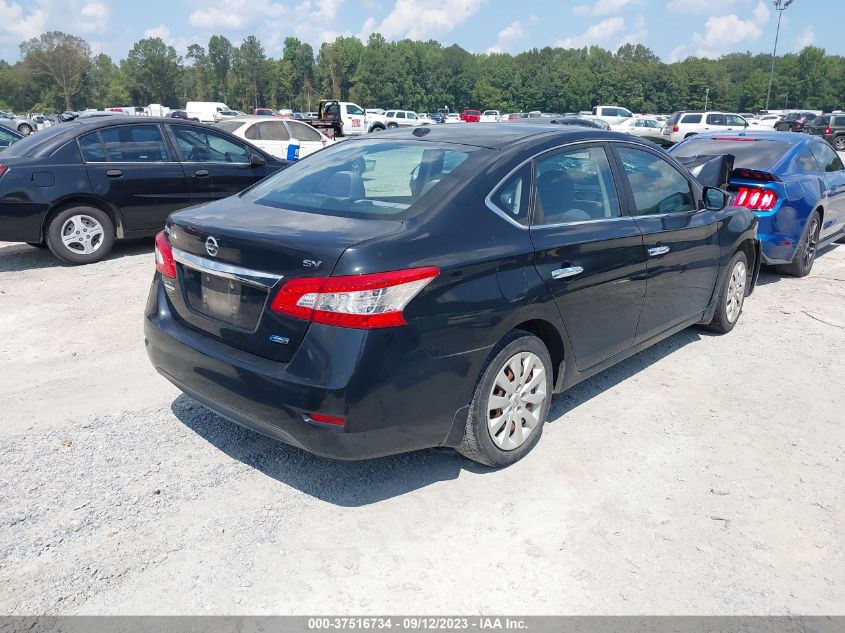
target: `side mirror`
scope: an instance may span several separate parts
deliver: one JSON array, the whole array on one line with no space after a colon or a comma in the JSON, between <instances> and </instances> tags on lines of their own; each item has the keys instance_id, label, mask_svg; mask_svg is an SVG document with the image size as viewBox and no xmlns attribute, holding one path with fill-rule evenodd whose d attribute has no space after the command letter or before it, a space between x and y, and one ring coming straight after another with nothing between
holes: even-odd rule
<instances>
[{"instance_id":1,"label":"side mirror","mask_svg":"<svg viewBox=\"0 0 845 633\"><path fill-rule=\"evenodd\" d=\"M727 206L729 197L728 193L716 187L711 187L709 186L704 188L703 195L704 203L706 209L716 211L722 210Z\"/></svg>"},{"instance_id":2,"label":"side mirror","mask_svg":"<svg viewBox=\"0 0 845 633\"><path fill-rule=\"evenodd\" d=\"M253 168L262 167L266 165L266 161L263 156L256 154L250 154L250 166Z\"/></svg>"}]
</instances>

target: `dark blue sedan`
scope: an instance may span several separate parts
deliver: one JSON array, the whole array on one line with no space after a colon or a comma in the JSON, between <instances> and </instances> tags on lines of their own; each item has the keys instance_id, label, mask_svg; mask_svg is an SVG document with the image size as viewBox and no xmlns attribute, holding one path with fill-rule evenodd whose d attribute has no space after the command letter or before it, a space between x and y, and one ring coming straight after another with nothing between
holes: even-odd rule
<instances>
[{"instance_id":1,"label":"dark blue sedan","mask_svg":"<svg viewBox=\"0 0 845 633\"><path fill-rule=\"evenodd\" d=\"M824 139L799 133L767 132L741 133L735 134L716 133L691 136L668 151L680 160L727 154L735 155L734 168L730 175L729 189L733 194L733 204L752 210L759 219L758 234L762 243L764 263L777 266L778 272L801 277L806 276L811 270L819 249L845 236L845 167L834 149Z\"/></svg>"}]
</instances>

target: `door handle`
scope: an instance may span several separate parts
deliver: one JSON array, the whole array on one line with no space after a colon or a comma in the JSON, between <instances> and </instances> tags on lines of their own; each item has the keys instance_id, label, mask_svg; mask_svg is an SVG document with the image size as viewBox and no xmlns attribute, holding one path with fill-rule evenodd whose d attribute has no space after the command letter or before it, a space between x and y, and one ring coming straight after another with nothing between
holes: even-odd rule
<instances>
[{"instance_id":1,"label":"door handle","mask_svg":"<svg viewBox=\"0 0 845 633\"><path fill-rule=\"evenodd\" d=\"M648 255L654 257L662 255L667 253L671 250L670 247L664 245L653 247L648 249Z\"/></svg>"},{"instance_id":2,"label":"door handle","mask_svg":"<svg viewBox=\"0 0 845 633\"><path fill-rule=\"evenodd\" d=\"M111 169L106 172L107 176L111 178L117 178L121 177L123 173L121 170L117 169Z\"/></svg>"},{"instance_id":3,"label":"door handle","mask_svg":"<svg viewBox=\"0 0 845 633\"><path fill-rule=\"evenodd\" d=\"M205 177L209 176L209 171L204 169L200 169L195 171L195 176L200 177Z\"/></svg>"},{"instance_id":4,"label":"door handle","mask_svg":"<svg viewBox=\"0 0 845 633\"><path fill-rule=\"evenodd\" d=\"M583 272L583 267L579 266L573 266L571 267L567 267L554 270L551 273L552 278L556 280L564 279L578 275Z\"/></svg>"}]
</instances>

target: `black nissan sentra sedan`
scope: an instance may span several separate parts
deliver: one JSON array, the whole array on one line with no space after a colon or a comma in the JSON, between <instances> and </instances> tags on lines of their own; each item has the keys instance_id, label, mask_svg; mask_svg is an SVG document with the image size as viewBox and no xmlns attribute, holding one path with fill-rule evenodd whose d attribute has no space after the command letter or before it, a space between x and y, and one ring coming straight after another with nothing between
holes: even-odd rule
<instances>
[{"instance_id":1,"label":"black nissan sentra sedan","mask_svg":"<svg viewBox=\"0 0 845 633\"><path fill-rule=\"evenodd\" d=\"M110 252L115 239L155 235L162 228L169 213L185 207L233 195L288 164L226 132L196 123L168 118L102 116L55 125L15 143L0 154L0 241L22 242L48 247L54 255L71 264L96 263Z\"/></svg>"},{"instance_id":2,"label":"black nissan sentra sedan","mask_svg":"<svg viewBox=\"0 0 845 633\"><path fill-rule=\"evenodd\" d=\"M745 208L727 208L723 190L701 186L684 167L655 146L627 135L596 130L510 123L501 125L399 129L340 143L305 159L235 197L172 214L156 241L156 271L146 310L145 332L147 351L155 368L188 395L230 420L319 455L348 459L368 458L433 446L452 447L484 465L505 466L523 457L539 440L553 395L694 323L722 333L733 329L756 282L760 261L755 216Z\"/></svg>"}]
</instances>

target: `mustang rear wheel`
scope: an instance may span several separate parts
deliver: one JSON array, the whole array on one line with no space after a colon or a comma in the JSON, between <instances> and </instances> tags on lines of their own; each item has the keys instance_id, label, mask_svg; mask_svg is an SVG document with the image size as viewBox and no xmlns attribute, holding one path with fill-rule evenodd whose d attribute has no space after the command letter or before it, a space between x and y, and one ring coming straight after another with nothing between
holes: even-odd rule
<instances>
[{"instance_id":1,"label":"mustang rear wheel","mask_svg":"<svg viewBox=\"0 0 845 633\"><path fill-rule=\"evenodd\" d=\"M813 213L807 224L807 228L803 237L796 250L793 260L790 264L781 265L776 268L780 273L798 277L802 277L806 276L811 272L817 253L817 249L821 224L818 213Z\"/></svg>"},{"instance_id":2,"label":"mustang rear wheel","mask_svg":"<svg viewBox=\"0 0 845 633\"><path fill-rule=\"evenodd\" d=\"M724 333L730 332L734 328L740 317L744 303L748 279L748 262L744 252L738 251L730 261L727 275L722 285L713 319L705 327L713 332Z\"/></svg>"},{"instance_id":3,"label":"mustang rear wheel","mask_svg":"<svg viewBox=\"0 0 845 633\"><path fill-rule=\"evenodd\" d=\"M551 358L543 342L538 338L526 332L514 331L496 346L476 388L467 419L464 439L458 450L468 458L488 466L503 467L518 461L534 447L541 436L551 401L553 383Z\"/></svg>"}]
</instances>

